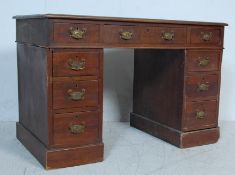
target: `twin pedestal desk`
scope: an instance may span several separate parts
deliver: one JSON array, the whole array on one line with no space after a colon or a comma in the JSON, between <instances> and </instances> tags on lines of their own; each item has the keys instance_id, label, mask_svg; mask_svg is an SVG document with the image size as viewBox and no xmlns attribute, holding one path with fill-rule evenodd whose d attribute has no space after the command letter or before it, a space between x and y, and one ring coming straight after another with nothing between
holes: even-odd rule
<instances>
[{"instance_id":1,"label":"twin pedestal desk","mask_svg":"<svg viewBox=\"0 0 235 175\"><path fill-rule=\"evenodd\" d=\"M219 94L220 84L220 71L223 47L224 23L218 23L141 19L82 16L48 14L43 15L15 16L18 66L19 106L19 121L17 125L17 137L22 143L39 161L46 169L50 169L77 165L96 162L103 160L102 124L103 98L103 48L134 48L134 76L133 111L130 115L130 125L179 147L184 148L214 143L219 139L218 117Z\"/></svg>"}]
</instances>

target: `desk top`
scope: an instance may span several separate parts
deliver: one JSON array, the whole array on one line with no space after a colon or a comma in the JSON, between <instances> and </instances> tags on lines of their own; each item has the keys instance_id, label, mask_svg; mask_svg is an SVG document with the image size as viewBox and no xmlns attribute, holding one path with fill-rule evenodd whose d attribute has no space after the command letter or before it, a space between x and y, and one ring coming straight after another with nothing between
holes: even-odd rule
<instances>
[{"instance_id":1,"label":"desk top","mask_svg":"<svg viewBox=\"0 0 235 175\"><path fill-rule=\"evenodd\" d=\"M225 23L209 22L190 21L172 20L153 19L135 18L129 18L113 17L95 16L90 16L74 15L56 14L36 14L34 15L23 15L15 16L12 18L17 19L32 19L39 18L58 19L69 19L73 20L74 19L79 20L83 20L102 21L106 21L125 22L131 22L150 23L171 24L175 24L196 25L202 25L221 26L225 26L229 25Z\"/></svg>"}]
</instances>

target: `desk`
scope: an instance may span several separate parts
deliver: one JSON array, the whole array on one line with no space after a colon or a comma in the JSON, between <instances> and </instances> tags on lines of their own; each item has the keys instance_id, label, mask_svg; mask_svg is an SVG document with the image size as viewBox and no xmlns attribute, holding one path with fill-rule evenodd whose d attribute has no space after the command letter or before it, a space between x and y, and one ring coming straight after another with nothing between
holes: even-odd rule
<instances>
[{"instance_id":1,"label":"desk","mask_svg":"<svg viewBox=\"0 0 235 175\"><path fill-rule=\"evenodd\" d=\"M220 70L222 57L224 28L227 24L219 23L161 20L82 16L46 14L42 15L16 16L16 34L18 66L19 106L19 121L17 125L17 137L22 143L39 161L47 169L64 167L96 162L103 160L102 124L103 98L103 48L134 48L134 80L133 111L130 115L130 125L179 147L183 148L215 143L219 138L218 115L220 80Z\"/></svg>"}]
</instances>

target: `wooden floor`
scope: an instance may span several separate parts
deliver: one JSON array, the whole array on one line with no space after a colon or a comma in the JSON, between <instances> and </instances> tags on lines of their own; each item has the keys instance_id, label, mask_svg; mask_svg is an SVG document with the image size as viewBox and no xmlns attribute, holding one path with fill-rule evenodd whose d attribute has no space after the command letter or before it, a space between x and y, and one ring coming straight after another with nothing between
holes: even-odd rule
<instances>
[{"instance_id":1,"label":"wooden floor","mask_svg":"<svg viewBox=\"0 0 235 175\"><path fill-rule=\"evenodd\" d=\"M234 161L235 163L235 122L221 122L219 123L221 130L221 139L215 144L214 144L186 149L180 149L145 133L132 127L129 127L129 123L111 122L104 122L104 140L105 148L104 155L104 162L68 168L46 171L38 162L23 146L16 138L15 133L15 122L0 122L0 137L1 141L0 148L0 166L1 174L8 175L81 175L95 175L99 174L106 175L164 175L172 174L177 175L198 175L202 174L211 175L233 175L235 171Z\"/></svg>"}]
</instances>

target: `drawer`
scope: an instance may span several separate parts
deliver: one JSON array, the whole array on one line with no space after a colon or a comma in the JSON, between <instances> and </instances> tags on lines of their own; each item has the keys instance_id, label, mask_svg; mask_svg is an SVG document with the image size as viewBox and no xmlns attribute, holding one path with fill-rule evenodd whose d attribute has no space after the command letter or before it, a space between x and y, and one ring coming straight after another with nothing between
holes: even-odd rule
<instances>
[{"instance_id":1,"label":"drawer","mask_svg":"<svg viewBox=\"0 0 235 175\"><path fill-rule=\"evenodd\" d=\"M187 70L188 71L218 71L220 70L221 58L221 51L211 50L204 51L200 50L191 50L187 52L186 64Z\"/></svg>"},{"instance_id":2,"label":"drawer","mask_svg":"<svg viewBox=\"0 0 235 175\"><path fill-rule=\"evenodd\" d=\"M67 108L71 108L78 107L76 108L85 107L94 107L98 106L99 98L98 100L99 95L98 88L98 80L81 81L77 81L70 79L72 80L64 81L57 81L53 83L53 108L56 109Z\"/></svg>"},{"instance_id":3,"label":"drawer","mask_svg":"<svg viewBox=\"0 0 235 175\"><path fill-rule=\"evenodd\" d=\"M183 131L187 131L194 130L209 128L216 127L217 125L217 121L218 115L217 111L218 107L217 101L206 101L202 102L188 102L186 105L186 107L183 120Z\"/></svg>"},{"instance_id":4,"label":"drawer","mask_svg":"<svg viewBox=\"0 0 235 175\"><path fill-rule=\"evenodd\" d=\"M59 146L64 146L69 145L71 146L78 145L93 144L98 142L99 136L99 129L98 125L99 117L99 113L97 112L80 112L78 113L73 113L55 114L54 117L53 135L54 145Z\"/></svg>"},{"instance_id":5,"label":"drawer","mask_svg":"<svg viewBox=\"0 0 235 175\"><path fill-rule=\"evenodd\" d=\"M121 44L128 43L140 43L140 29L138 26L132 25L104 25L103 28L102 32L103 36L103 39L105 43L116 43L114 44L121 43Z\"/></svg>"},{"instance_id":6,"label":"drawer","mask_svg":"<svg viewBox=\"0 0 235 175\"><path fill-rule=\"evenodd\" d=\"M54 35L53 33L54 38L54 42L70 44L68 43L97 43L99 42L100 34L100 26L97 24L92 24L74 23L55 23L54 26Z\"/></svg>"},{"instance_id":7,"label":"drawer","mask_svg":"<svg viewBox=\"0 0 235 175\"><path fill-rule=\"evenodd\" d=\"M180 27L146 27L141 30L141 42L143 43L147 43L152 44L150 43L163 44L186 44L186 38L187 40L186 33L186 28Z\"/></svg>"},{"instance_id":8,"label":"drawer","mask_svg":"<svg viewBox=\"0 0 235 175\"><path fill-rule=\"evenodd\" d=\"M68 52L54 52L53 55L53 76L59 76L57 77L64 76L71 76L90 75L98 75L99 73L99 68L100 52L98 51L91 51L85 52L87 51L83 51L75 52L70 51Z\"/></svg>"},{"instance_id":9,"label":"drawer","mask_svg":"<svg viewBox=\"0 0 235 175\"><path fill-rule=\"evenodd\" d=\"M214 28L192 27L190 33L190 43L193 44L214 45L222 45L222 30L219 28Z\"/></svg>"},{"instance_id":10,"label":"drawer","mask_svg":"<svg viewBox=\"0 0 235 175\"><path fill-rule=\"evenodd\" d=\"M200 75L188 76L186 78L186 86L185 84L186 96L188 98L195 98L193 99L200 98L209 98L214 97L212 98L217 98L219 87L219 76L217 75L202 75L198 74Z\"/></svg>"}]
</instances>

